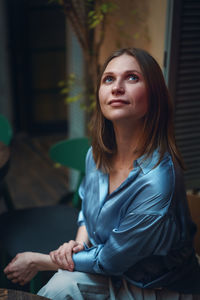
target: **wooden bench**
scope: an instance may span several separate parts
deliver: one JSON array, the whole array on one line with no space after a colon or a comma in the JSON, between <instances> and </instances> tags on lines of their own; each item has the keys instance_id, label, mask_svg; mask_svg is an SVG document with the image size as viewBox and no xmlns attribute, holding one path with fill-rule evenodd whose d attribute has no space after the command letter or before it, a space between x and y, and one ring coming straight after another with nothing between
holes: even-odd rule
<instances>
[{"instance_id":1,"label":"wooden bench","mask_svg":"<svg viewBox=\"0 0 200 300\"><path fill-rule=\"evenodd\" d=\"M188 202L191 214L193 220L196 224L198 228L197 234L196 234L194 242L195 249L198 255L200 255L200 196L194 195L188 195Z\"/></svg>"},{"instance_id":2,"label":"wooden bench","mask_svg":"<svg viewBox=\"0 0 200 300\"><path fill-rule=\"evenodd\" d=\"M50 298L43 297L36 295L35 295L25 292L17 290L5 289L0 289L0 299L3 300L43 300L48 299Z\"/></svg>"}]
</instances>

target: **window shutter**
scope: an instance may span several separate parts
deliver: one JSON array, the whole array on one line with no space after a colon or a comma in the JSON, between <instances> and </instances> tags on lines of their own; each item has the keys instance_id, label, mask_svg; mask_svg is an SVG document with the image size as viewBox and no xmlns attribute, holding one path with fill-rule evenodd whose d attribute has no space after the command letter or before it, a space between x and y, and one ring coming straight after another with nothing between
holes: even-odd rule
<instances>
[{"instance_id":1,"label":"window shutter","mask_svg":"<svg viewBox=\"0 0 200 300\"><path fill-rule=\"evenodd\" d=\"M200 189L200 0L184 0L178 1L179 5L175 6L173 19L178 16L179 20L175 29L172 39L171 52L170 56L173 57L173 51L175 51L176 62L171 71L170 85L175 104L175 131L177 143L185 161L186 168L185 177L186 187L189 189ZM171 58L171 64L174 59L175 58ZM172 74L173 71L176 74Z\"/></svg>"}]
</instances>

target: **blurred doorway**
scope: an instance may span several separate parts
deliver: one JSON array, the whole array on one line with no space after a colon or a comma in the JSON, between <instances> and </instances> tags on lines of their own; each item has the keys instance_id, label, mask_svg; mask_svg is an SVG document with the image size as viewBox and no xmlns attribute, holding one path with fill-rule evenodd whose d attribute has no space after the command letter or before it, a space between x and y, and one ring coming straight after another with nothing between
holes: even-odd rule
<instances>
[{"instance_id":1,"label":"blurred doorway","mask_svg":"<svg viewBox=\"0 0 200 300\"><path fill-rule=\"evenodd\" d=\"M15 117L17 130L25 131L31 134L46 134L54 132L67 132L67 107L61 94L58 86L58 82L66 78L66 24L65 15L60 6L47 0L8 0L7 5L8 24L11 55L12 80Z\"/></svg>"}]
</instances>

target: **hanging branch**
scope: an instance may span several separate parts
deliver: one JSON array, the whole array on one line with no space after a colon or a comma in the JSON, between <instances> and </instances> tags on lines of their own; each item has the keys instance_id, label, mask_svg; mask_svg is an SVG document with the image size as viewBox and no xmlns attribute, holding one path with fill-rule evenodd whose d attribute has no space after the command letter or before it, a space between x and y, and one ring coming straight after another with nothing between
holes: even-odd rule
<instances>
[{"instance_id":1,"label":"hanging branch","mask_svg":"<svg viewBox=\"0 0 200 300\"><path fill-rule=\"evenodd\" d=\"M86 51L88 51L87 32L87 28L84 23L85 15L80 15L79 8L81 7L74 3L77 1L69 0L63 0L63 4L65 13L67 16L75 32L83 50Z\"/></svg>"},{"instance_id":2,"label":"hanging branch","mask_svg":"<svg viewBox=\"0 0 200 300\"><path fill-rule=\"evenodd\" d=\"M113 3L100 0L93 1L95 0L62 0L63 4L64 10L76 34L84 53L84 57L88 65L88 70L91 77L92 75L96 79L99 66L99 59L100 49L102 45L105 36L105 32L106 14L110 11L110 7L112 7ZM97 40L97 29L101 37Z\"/></svg>"},{"instance_id":3,"label":"hanging branch","mask_svg":"<svg viewBox=\"0 0 200 300\"><path fill-rule=\"evenodd\" d=\"M91 106L90 100L94 94L96 81L99 70L100 64L99 60L101 48L105 38L105 29L108 24L109 18L112 14L114 12L121 7L116 0L48 0L51 2L58 2L64 9L66 16L71 24L83 51L83 56L86 64L84 80L84 84L86 93L85 101L87 106ZM135 39L139 33L130 34L123 30L123 22L137 17L137 21L140 22L140 28L144 28L144 22L136 16L137 11L133 0L133 4L129 9L129 16L126 15L126 20L120 19L121 15L124 16L119 9L117 16L117 20L115 24L121 27L122 29L120 33L118 29L119 39L126 38L126 42ZM69 89L68 84L63 90L63 94L68 95ZM71 100L75 101L77 98L73 97ZM121 34L122 30L124 34Z\"/></svg>"},{"instance_id":4,"label":"hanging branch","mask_svg":"<svg viewBox=\"0 0 200 300\"><path fill-rule=\"evenodd\" d=\"M113 1L105 0L51 0L56 1L63 6L66 15L77 37L81 47L83 51L83 55L85 60L86 66L85 73L86 71L85 81L86 93L85 102L85 106L89 109L94 106L94 99L95 85L97 77L99 70L99 59L101 47L103 43L105 36L105 28L107 20L107 15L113 11L116 7ZM68 88L64 88L63 93L67 94Z\"/></svg>"}]
</instances>

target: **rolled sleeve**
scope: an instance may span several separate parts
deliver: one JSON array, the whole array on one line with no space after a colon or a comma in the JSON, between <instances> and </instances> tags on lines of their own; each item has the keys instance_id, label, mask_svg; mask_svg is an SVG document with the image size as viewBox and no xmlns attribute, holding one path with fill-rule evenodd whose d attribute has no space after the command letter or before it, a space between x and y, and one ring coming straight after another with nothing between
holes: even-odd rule
<instances>
[{"instance_id":1,"label":"rolled sleeve","mask_svg":"<svg viewBox=\"0 0 200 300\"><path fill-rule=\"evenodd\" d=\"M76 271L92 273L105 274L105 273L100 267L98 263L98 257L99 253L103 247L103 245L99 245L96 247L94 247L88 248L86 245L84 250L74 254L73 256L73 260L75 265L75 269Z\"/></svg>"},{"instance_id":2,"label":"rolled sleeve","mask_svg":"<svg viewBox=\"0 0 200 300\"><path fill-rule=\"evenodd\" d=\"M170 216L139 215L135 214L130 214L122 224L121 228L114 229L104 247L100 252L98 256L98 263L105 272L111 275L121 275L138 262L147 257L153 255L166 255L174 241L178 238L177 229L174 222Z\"/></svg>"},{"instance_id":3,"label":"rolled sleeve","mask_svg":"<svg viewBox=\"0 0 200 300\"><path fill-rule=\"evenodd\" d=\"M103 274L106 275L121 275L128 270L128 269L141 260L151 255L165 255L170 248L177 236L177 232L175 224L173 220L170 216L143 215L129 214L118 229L114 229L105 245L99 245L96 247L88 248L74 255L73 257L75 264L75 269L78 271Z\"/></svg>"}]
</instances>

